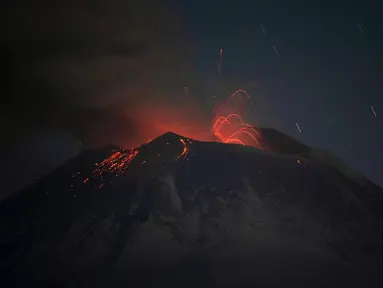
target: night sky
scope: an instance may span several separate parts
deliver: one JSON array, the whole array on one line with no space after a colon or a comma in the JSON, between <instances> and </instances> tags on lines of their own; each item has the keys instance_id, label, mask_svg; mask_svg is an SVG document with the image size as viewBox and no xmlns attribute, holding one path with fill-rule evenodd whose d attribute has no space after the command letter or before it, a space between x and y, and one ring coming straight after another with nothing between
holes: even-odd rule
<instances>
[{"instance_id":1,"label":"night sky","mask_svg":"<svg viewBox=\"0 0 383 288\"><path fill-rule=\"evenodd\" d=\"M17 190L80 151L79 139L88 146L95 147L122 140L124 146L135 145L157 135L143 133L155 124L154 133L161 133L169 127L182 127L181 131L203 139L209 129L213 95L222 100L237 89L246 89L254 100L252 122L279 130L311 146L326 149L383 187L383 57L383 25L381 17L382 6L368 1L263 1L135 1L71 1L19 1L4 5L2 18L7 22L2 28L3 75L7 75L2 86L1 125L3 133L2 153L5 163L2 198ZM220 78L216 77L220 49L223 49L223 63ZM128 116L121 120L121 111L126 111ZM302 133L299 133L295 123L299 123Z\"/></svg>"}]
</instances>

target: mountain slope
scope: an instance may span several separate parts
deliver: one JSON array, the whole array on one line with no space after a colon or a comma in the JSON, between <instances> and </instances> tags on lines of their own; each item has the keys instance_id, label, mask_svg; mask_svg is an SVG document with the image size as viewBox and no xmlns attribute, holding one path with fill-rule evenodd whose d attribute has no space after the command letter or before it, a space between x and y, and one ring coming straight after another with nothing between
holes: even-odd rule
<instances>
[{"instance_id":1,"label":"mountain slope","mask_svg":"<svg viewBox=\"0 0 383 288\"><path fill-rule=\"evenodd\" d=\"M382 265L382 214L378 208L383 204L381 188L367 189L338 169L310 154L310 148L275 131L266 136L271 151L266 152L245 146L199 142L172 133L168 133L136 149L123 150L113 147L82 153L27 189L0 203L1 266L7 276L3 281L12 286L34 283L49 286L104 286L108 287L132 285L146 287L160 284L166 286L223 286L263 284L267 286L328 286L348 283L368 286L364 281Z\"/></svg>"}]
</instances>

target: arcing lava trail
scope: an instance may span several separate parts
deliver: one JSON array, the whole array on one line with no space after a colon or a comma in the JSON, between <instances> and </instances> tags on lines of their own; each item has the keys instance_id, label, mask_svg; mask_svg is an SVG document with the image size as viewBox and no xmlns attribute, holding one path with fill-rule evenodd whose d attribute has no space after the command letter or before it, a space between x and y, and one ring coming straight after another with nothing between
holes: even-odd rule
<instances>
[{"instance_id":1,"label":"arcing lava trail","mask_svg":"<svg viewBox=\"0 0 383 288\"><path fill-rule=\"evenodd\" d=\"M260 132L254 126L249 124L244 121L245 112L248 110L247 105L252 105L251 98L245 90L237 90L224 102L219 105L215 108L215 117L213 123L212 131L219 141L225 143L239 144L258 148L262 150L262 146L260 142L261 138Z\"/></svg>"}]
</instances>

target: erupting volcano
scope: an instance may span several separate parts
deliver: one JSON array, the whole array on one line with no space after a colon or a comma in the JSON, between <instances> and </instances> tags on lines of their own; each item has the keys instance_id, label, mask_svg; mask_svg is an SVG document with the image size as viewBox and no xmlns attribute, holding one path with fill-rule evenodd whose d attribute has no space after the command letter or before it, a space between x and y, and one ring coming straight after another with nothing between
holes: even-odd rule
<instances>
[{"instance_id":1,"label":"erupting volcano","mask_svg":"<svg viewBox=\"0 0 383 288\"><path fill-rule=\"evenodd\" d=\"M244 90L237 90L232 94L223 102L214 107L214 116L211 131L218 142L232 144L237 144L254 147L263 150L265 145L260 144L262 139L260 129L250 124L246 123L244 119L246 115L253 103L248 93ZM106 172L116 173L117 176L123 174L129 167L132 162L140 152L143 146L151 142L151 140L134 148L125 149L114 152L111 156L96 164L96 168L93 172L91 178L102 178L102 175ZM188 155L189 147L191 143L190 139L186 138L184 139L180 137L178 142L182 143L182 147L175 159L186 159ZM195 137L197 140L204 141L208 140L201 136L203 138ZM194 136L203 135L202 131L201 133L192 133ZM140 164L145 164L147 160L142 160ZM88 182L90 178L85 178L84 183ZM163 131L164 134L169 131ZM158 157L162 157L159 153ZM104 187L99 185L99 188Z\"/></svg>"},{"instance_id":2,"label":"erupting volcano","mask_svg":"<svg viewBox=\"0 0 383 288\"><path fill-rule=\"evenodd\" d=\"M259 128L252 130L242 120L242 115L231 116L234 111L224 110L231 101L241 101L233 96L222 106L213 127L220 142L258 146L267 142L267 153L256 148L201 141L170 132L132 149L120 149L113 145L96 150L86 150L31 186L0 203L0 267L6 268L0 281L1 287L25 287L24 283L37 286L56 287L88 287L152 287L152 279L164 279L176 287L185 287L185 281L197 280L195 286L206 282L205 274L194 273L197 269L211 273L212 287L233 286L246 276L250 284L266 283L265 287L273 287L274 279L295 287L313 286L317 283L324 283L323 287L349 286L356 281L368 279L380 279L383 255L382 190L329 155L307 146L275 130ZM257 138L257 129L261 130L263 139ZM182 277L173 277L178 272Z\"/></svg>"}]
</instances>

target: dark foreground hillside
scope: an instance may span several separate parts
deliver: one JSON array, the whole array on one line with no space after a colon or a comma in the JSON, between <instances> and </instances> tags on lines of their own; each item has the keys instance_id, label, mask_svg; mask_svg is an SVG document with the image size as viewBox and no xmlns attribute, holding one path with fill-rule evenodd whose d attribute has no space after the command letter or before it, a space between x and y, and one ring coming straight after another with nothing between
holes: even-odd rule
<instances>
[{"instance_id":1,"label":"dark foreground hillside","mask_svg":"<svg viewBox=\"0 0 383 288\"><path fill-rule=\"evenodd\" d=\"M197 142L169 132L136 150L122 151L115 147L83 152L28 188L0 203L0 243L1 287L225 287L344 287L382 287L383 231L382 190L326 152L312 149L273 130L264 130L270 148L268 152L238 145Z\"/></svg>"}]
</instances>

